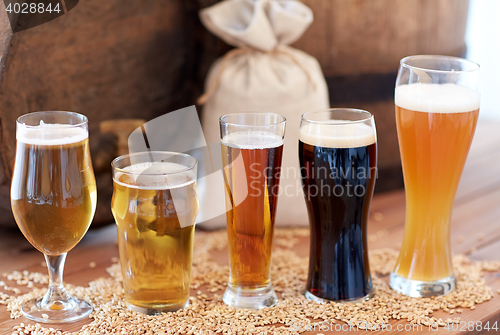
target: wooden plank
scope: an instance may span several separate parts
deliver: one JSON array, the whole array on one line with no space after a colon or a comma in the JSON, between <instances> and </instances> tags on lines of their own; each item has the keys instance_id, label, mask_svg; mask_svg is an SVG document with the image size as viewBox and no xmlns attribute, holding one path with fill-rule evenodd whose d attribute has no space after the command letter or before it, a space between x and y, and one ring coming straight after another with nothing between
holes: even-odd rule
<instances>
[{"instance_id":1,"label":"wooden plank","mask_svg":"<svg viewBox=\"0 0 500 335\"><path fill-rule=\"evenodd\" d=\"M404 224L405 210L405 201L404 190L398 190L375 196L370 207L370 212L368 228L370 233L376 233L377 231L390 229L394 227Z\"/></svg>"},{"instance_id":2,"label":"wooden plank","mask_svg":"<svg viewBox=\"0 0 500 335\"><path fill-rule=\"evenodd\" d=\"M111 257L117 256L116 234L113 226L101 230L89 232L85 239L69 254L65 274L65 281L77 285L86 285L90 280L102 276L106 276L105 268L111 265ZM30 271L38 271L43 273L47 270L39 264L44 260L40 253L34 249L30 250L26 248L26 244L21 243L23 247L17 251L2 249L2 258L10 255L9 271L26 269ZM486 303L478 305L474 311L466 311L459 316L464 320L469 321L483 320L485 315L490 315L492 311L500 311L500 299L496 298ZM8 332L16 325L22 322L26 324L33 323L25 319L9 320L5 307L0 307L0 331ZM474 255L473 259L481 260L486 259L493 260L500 245L500 241ZM69 324L51 326L67 331L77 331L85 324L92 320L87 320ZM308 237L300 238L299 246L293 250L302 257L308 256ZM500 280L494 276L487 276L487 282L495 289L500 288ZM18 234L13 233L8 237L12 244L23 241L23 237ZM395 329L399 325L403 327L408 324L405 320L390 323ZM447 318L449 314L442 312L436 312L433 316ZM95 268L90 268L89 263L93 261L97 262ZM428 331L428 327L422 326L424 334ZM217 253L225 254L227 250L221 250ZM5 263L0 266L5 272ZM220 263L227 264L227 258ZM459 332L445 332L449 334L455 334ZM328 335L335 332L323 332ZM368 332L376 334L384 332ZM496 320L493 316L490 320ZM465 334L473 334L466 331ZM359 331L361 334L368 333Z\"/></svg>"},{"instance_id":3,"label":"wooden plank","mask_svg":"<svg viewBox=\"0 0 500 335\"><path fill-rule=\"evenodd\" d=\"M455 201L452 222L452 239L456 239L460 236L469 236L466 231L456 230L455 222L465 222L466 226L478 221L479 216L482 220L492 220L496 215L496 210L492 210L495 204L500 202L500 195L497 191L500 187L500 176L497 172L498 168L494 162L500 161L500 153L496 150L491 150L495 143L500 142L500 133L498 129L499 123L486 120L479 120L476 133L471 146L470 154L467 160L457 193ZM405 207L404 190L399 190L377 195L370 206L369 234L374 235L381 232L384 236L388 234L391 241L391 247L399 248L402 237L402 232L404 225ZM381 243L373 243L373 248L383 247ZM470 249L473 245L463 244ZM456 249L463 253L468 250ZM477 204L479 211L474 209ZM473 212L475 215L466 215ZM459 209L463 204L463 210ZM469 212L469 207L473 209Z\"/></svg>"},{"instance_id":4,"label":"wooden plank","mask_svg":"<svg viewBox=\"0 0 500 335\"><path fill-rule=\"evenodd\" d=\"M5 3L0 0L0 85L1 85L3 78L12 38L13 34L9 17L5 9ZM10 156L4 154L11 148L10 146L11 140L8 132L6 133L3 126L4 120L0 117L0 147L5 149L0 150L0 185L8 183L10 185L11 175L11 165ZM7 199L9 198L8 190L0 188L0 198ZM10 20L16 21L17 17L10 17ZM7 214L7 217L12 217L12 214Z\"/></svg>"},{"instance_id":5,"label":"wooden plank","mask_svg":"<svg viewBox=\"0 0 500 335\"><path fill-rule=\"evenodd\" d=\"M373 0L369 1L349 0L301 0L312 9L315 19L311 26L297 42L294 46L307 52L318 59L326 76L345 74L377 73L397 72L400 58L416 54L438 54L461 55L465 50L464 39L469 0Z\"/></svg>"},{"instance_id":6,"label":"wooden plank","mask_svg":"<svg viewBox=\"0 0 500 335\"><path fill-rule=\"evenodd\" d=\"M498 204L500 200L500 188L491 193L486 193L455 205L453 210L451 228L451 233L452 249L454 253L467 253L475 249L480 249L482 245L500 239L500 228L496 223L500 214L500 208ZM404 228L404 207L400 206L403 203L404 195L402 191L392 193L384 199L382 199L386 206L382 206L382 201L379 205L378 196L373 202L369 225L369 232L370 236L377 235L380 231L384 232L379 239L369 241L370 248L375 249L384 247L399 248L402 240ZM374 218L377 213L383 214L383 218L381 222L377 222ZM375 207L379 210L376 212L372 211ZM389 208L391 202L395 205Z\"/></svg>"},{"instance_id":7,"label":"wooden plank","mask_svg":"<svg viewBox=\"0 0 500 335\"><path fill-rule=\"evenodd\" d=\"M100 230L95 230L89 231L82 241L69 253L66 262L64 273L64 282L82 286L87 286L90 281L102 277L110 276L106 273L106 268L112 264L111 257L118 257L118 250L116 241L116 229L113 225ZM10 231L8 240L2 237L2 242L11 241L9 246L19 243L23 246L19 251L16 247L8 248L2 243L0 257L7 262L2 262L0 272L24 271L47 273L47 268L41 265L44 261L43 255L31 246L24 243L22 235L18 232ZM12 320L4 305L0 309L0 332L11 330L15 326L22 322L26 324L36 324L24 318ZM63 329L66 331L79 331L83 325L90 323L92 319L86 320L62 325L52 325L52 327ZM90 262L96 262L96 267L92 268L89 266ZM23 288L22 292L27 292L27 288ZM2 276L1 280L6 280Z\"/></svg>"},{"instance_id":8,"label":"wooden plank","mask_svg":"<svg viewBox=\"0 0 500 335\"><path fill-rule=\"evenodd\" d=\"M469 154L467 160L472 161L478 158L482 158L484 155L488 155L492 153L492 148L491 144L500 142L500 133L498 130L498 120L491 120L485 119L480 117L477 124L476 130Z\"/></svg>"},{"instance_id":9,"label":"wooden plank","mask_svg":"<svg viewBox=\"0 0 500 335\"><path fill-rule=\"evenodd\" d=\"M13 34L11 27L11 20L16 23L17 17L14 17L15 13L8 14L5 7L5 3L2 1L0 4L0 85L2 80L2 79L9 50L11 41Z\"/></svg>"},{"instance_id":10,"label":"wooden plank","mask_svg":"<svg viewBox=\"0 0 500 335\"><path fill-rule=\"evenodd\" d=\"M500 153L494 148L495 144L500 142L500 132L498 132L499 121L492 121L481 119L478 123L476 131L458 189L455 201L455 205L465 202L469 199L489 193L493 192L500 187L500 174L497 173L498 168L494 162L500 161Z\"/></svg>"},{"instance_id":11,"label":"wooden plank","mask_svg":"<svg viewBox=\"0 0 500 335\"><path fill-rule=\"evenodd\" d=\"M455 253L467 252L473 249L478 249L470 255L472 260L499 260L498 252L500 248L500 230L497 223L500 212L499 202L500 198L500 188L490 189L483 182L480 187L489 191L480 194L470 193L469 189L475 185L470 182L477 178L476 169L465 169L463 178L466 182L461 202L455 204L452 222L452 248ZM80 244L69 253L65 273L65 281L77 285L86 285L90 281L101 276L107 276L105 270L111 263L111 258L118 255L115 226L110 226L104 229L89 231ZM369 221L369 235L378 237L369 242L370 250L386 247L397 248L401 242L404 226L404 192L402 190L374 196ZM39 252L33 249L18 231L12 230L0 232L0 273L26 269L32 271L46 272L46 268L41 266L43 258ZM458 316L465 321L500 322L500 299L496 293L492 300L476 306L475 310L466 310ZM10 320L5 306L0 306L0 332L9 333L12 327L21 323L32 323L24 319ZM483 158L474 154L474 150L483 150L486 145L493 149L496 144L488 140L479 146L473 145L470 164L480 164ZM308 257L308 237L302 237L293 251L302 257ZM485 273L485 280L495 291L500 289L500 278L498 273ZM76 323L52 326L69 331L78 331L82 325L91 321L90 319ZM227 251L224 249L212 252L220 265L228 264ZM476 331L446 331L442 329L438 333L455 334L481 334ZM403 327L409 324L404 320L396 322L390 321L394 330L399 326ZM500 164L500 157L492 153L490 164L495 165ZM449 318L450 314L440 311L432 314L436 317ZM382 331L355 331L350 334L386 333ZM497 127L486 125L484 129L491 133L496 132ZM425 325L422 329L421 333L432 333ZM89 262L96 262L96 268L89 268ZM197 236L210 233L197 231ZM380 277L387 282L388 276ZM323 332L331 335L337 332ZM463 235L463 242L458 238Z\"/></svg>"}]
</instances>

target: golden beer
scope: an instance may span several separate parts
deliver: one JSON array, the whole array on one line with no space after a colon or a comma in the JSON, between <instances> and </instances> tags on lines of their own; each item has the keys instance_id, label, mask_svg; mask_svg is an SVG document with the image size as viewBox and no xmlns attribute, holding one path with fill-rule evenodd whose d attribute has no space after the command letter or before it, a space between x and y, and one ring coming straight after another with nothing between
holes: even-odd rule
<instances>
[{"instance_id":1,"label":"golden beer","mask_svg":"<svg viewBox=\"0 0 500 335\"><path fill-rule=\"evenodd\" d=\"M453 274L450 245L450 229L451 213L456 192L473 137L479 113L479 94L469 88L453 84L412 84L396 87L396 119L403 171L405 179L406 201L406 224L403 242L395 272L399 276L418 281L434 281L449 277ZM422 103L424 97L431 108L423 108Z\"/></svg>"},{"instance_id":2,"label":"golden beer","mask_svg":"<svg viewBox=\"0 0 500 335\"><path fill-rule=\"evenodd\" d=\"M90 158L87 132L83 129L65 128L53 129L41 126L28 129L17 136L16 158L11 193L11 203L14 216L22 233L33 246L46 255L61 255L72 249L84 236L92 220L96 205L96 185Z\"/></svg>"},{"instance_id":3,"label":"golden beer","mask_svg":"<svg viewBox=\"0 0 500 335\"><path fill-rule=\"evenodd\" d=\"M270 286L270 272L271 254L279 181L279 169L281 165L283 142L280 137L272 134L257 133L253 135L242 135L234 134L226 136L222 142L222 152L226 190L227 200L231 205L232 209L227 212L227 227L230 262L230 274L229 285L249 289L261 289ZM242 137L253 144L236 147ZM239 156L243 164L229 164Z\"/></svg>"},{"instance_id":4,"label":"golden beer","mask_svg":"<svg viewBox=\"0 0 500 335\"><path fill-rule=\"evenodd\" d=\"M96 184L90 157L88 137L88 119L83 115L71 112L48 111L29 113L18 118L16 125L16 154L11 189L11 204L14 217L22 233L33 246L44 254L49 274L49 286L43 297L27 300L21 307L24 317L37 322L52 323L70 322L86 318L94 309L88 302L72 297L65 291L63 283L63 270L67 254L82 238L91 224L96 207Z\"/></svg>"},{"instance_id":5,"label":"golden beer","mask_svg":"<svg viewBox=\"0 0 500 335\"><path fill-rule=\"evenodd\" d=\"M121 168L114 176L114 189L112 201L112 210L117 226L120 258L125 296L130 309L149 313L171 311L184 307L188 301L190 290L193 243L196 217L198 213L198 200L196 190L196 171L186 171L185 165L169 162L144 162Z\"/></svg>"},{"instance_id":6,"label":"golden beer","mask_svg":"<svg viewBox=\"0 0 500 335\"><path fill-rule=\"evenodd\" d=\"M414 297L429 297L449 294L456 289L456 278L453 271L450 243L451 218L454 199L476 127L479 110L480 96L479 65L457 57L427 55L405 57L401 60L395 90L396 120L405 187L406 203L405 229L402 246L394 269L390 276L389 286L396 291Z\"/></svg>"}]
</instances>

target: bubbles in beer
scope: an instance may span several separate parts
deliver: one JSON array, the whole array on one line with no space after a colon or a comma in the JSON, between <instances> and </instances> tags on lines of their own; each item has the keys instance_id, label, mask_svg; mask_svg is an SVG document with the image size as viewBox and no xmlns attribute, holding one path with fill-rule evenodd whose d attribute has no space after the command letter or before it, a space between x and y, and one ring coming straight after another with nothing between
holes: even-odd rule
<instances>
[{"instance_id":1,"label":"bubbles in beer","mask_svg":"<svg viewBox=\"0 0 500 335\"><path fill-rule=\"evenodd\" d=\"M374 143L376 139L374 129L370 126L364 123L347 123L344 121L337 120L332 120L332 123L320 124L322 123L311 123L303 125L300 130L299 140L312 146L332 148L353 148L367 146Z\"/></svg>"},{"instance_id":2,"label":"bubbles in beer","mask_svg":"<svg viewBox=\"0 0 500 335\"><path fill-rule=\"evenodd\" d=\"M222 140L222 144L230 147L244 149L258 149L275 148L283 145L284 141L282 137L277 135L273 133L262 131L251 131L247 132L239 132L231 133L225 136Z\"/></svg>"},{"instance_id":3,"label":"bubbles in beer","mask_svg":"<svg viewBox=\"0 0 500 335\"><path fill-rule=\"evenodd\" d=\"M41 121L39 126L30 126L18 127L16 134L17 141L27 144L36 145L63 145L75 143L82 141L88 138L88 130L73 125L61 124L52 124L44 123Z\"/></svg>"},{"instance_id":4,"label":"bubbles in beer","mask_svg":"<svg viewBox=\"0 0 500 335\"><path fill-rule=\"evenodd\" d=\"M11 190L11 202L14 215L19 226L26 237L37 249L46 254L57 255L71 250L80 240L87 230L94 215L97 198L95 181L88 146L88 134L87 129L64 124L46 124L42 122L37 126L18 125L16 135L17 139L16 158Z\"/></svg>"},{"instance_id":5,"label":"bubbles in beer","mask_svg":"<svg viewBox=\"0 0 500 335\"><path fill-rule=\"evenodd\" d=\"M117 226L118 239L125 297L128 305L133 308L172 311L183 307L189 298L190 276L195 221L198 211L198 198L196 192L196 173L194 168L171 162L141 162L142 155L130 155L130 165L122 168L114 167L114 185L111 207Z\"/></svg>"},{"instance_id":6,"label":"bubbles in beer","mask_svg":"<svg viewBox=\"0 0 500 335\"><path fill-rule=\"evenodd\" d=\"M420 112L435 113L460 113L473 111L479 109L480 101L480 93L467 87L451 83L441 84L433 84L415 83L397 86L395 92L395 104L400 107L406 109Z\"/></svg>"}]
</instances>

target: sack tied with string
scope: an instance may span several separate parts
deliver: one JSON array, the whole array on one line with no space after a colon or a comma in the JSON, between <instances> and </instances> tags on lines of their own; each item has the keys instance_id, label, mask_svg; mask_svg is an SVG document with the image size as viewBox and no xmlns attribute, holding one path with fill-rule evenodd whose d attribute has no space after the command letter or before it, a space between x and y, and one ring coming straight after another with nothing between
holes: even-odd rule
<instances>
[{"instance_id":1,"label":"sack tied with string","mask_svg":"<svg viewBox=\"0 0 500 335\"><path fill-rule=\"evenodd\" d=\"M203 104L202 125L207 143L220 143L218 118L224 114L250 111L278 113L286 117L287 121L276 220L278 226L308 226L308 218L301 185L298 156L298 140L300 116L306 112L329 108L329 103L327 87L320 65L315 58L288 45L296 41L313 21L312 11L305 5L298 1L262 0L226 0L200 11L201 20L206 28L229 44L236 47L214 63L206 80L205 93L198 101ZM221 185L219 190L205 188L199 189L200 199L208 199L225 202ZM225 215L221 215L201 224L207 227L216 228L225 227Z\"/></svg>"}]
</instances>

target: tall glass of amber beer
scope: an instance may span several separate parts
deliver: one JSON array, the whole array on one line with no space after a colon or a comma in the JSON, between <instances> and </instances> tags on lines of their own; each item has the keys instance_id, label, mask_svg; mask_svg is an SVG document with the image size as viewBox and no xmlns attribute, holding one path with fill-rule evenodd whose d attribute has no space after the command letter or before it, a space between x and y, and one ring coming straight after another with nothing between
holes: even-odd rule
<instances>
[{"instance_id":1,"label":"tall glass of amber beer","mask_svg":"<svg viewBox=\"0 0 500 335\"><path fill-rule=\"evenodd\" d=\"M369 112L355 109L331 109L302 114L299 137L299 159L303 190L310 222L310 252L308 276L305 295L310 300L318 302L330 301L353 302L367 300L372 294L372 284L368 260L367 237L367 229L368 213L375 185L377 162L377 145L374 118Z\"/></svg>"},{"instance_id":2,"label":"tall glass of amber beer","mask_svg":"<svg viewBox=\"0 0 500 335\"><path fill-rule=\"evenodd\" d=\"M406 218L403 242L395 268L390 277L390 285L394 290L413 297L424 297L449 294L456 288L456 279L453 273L450 245L450 223L453 204L457 188L474 134L479 112L480 95L479 90L479 65L461 58L425 55L407 57L401 60L395 91L396 120L405 186L406 204Z\"/></svg>"},{"instance_id":3,"label":"tall glass of amber beer","mask_svg":"<svg viewBox=\"0 0 500 335\"><path fill-rule=\"evenodd\" d=\"M28 301L21 308L25 317L38 322L58 323L75 321L88 316L92 310L92 306L88 303L70 296L63 287L63 271L67 253L82 239L90 225L96 208L96 184L90 157L88 138L88 118L75 112L35 112L18 117L16 132L17 146L11 190L11 203L14 217L20 229L28 241L45 256L49 273L49 289L42 298Z\"/></svg>"},{"instance_id":4,"label":"tall glass of amber beer","mask_svg":"<svg viewBox=\"0 0 500 335\"><path fill-rule=\"evenodd\" d=\"M199 206L196 188L197 162L191 155L171 152L148 151L121 156L112 161L114 190L111 205L117 228L120 260L126 304L130 310L152 315L178 310L187 305L190 291L192 257L195 223Z\"/></svg>"},{"instance_id":5,"label":"tall glass of amber beer","mask_svg":"<svg viewBox=\"0 0 500 335\"><path fill-rule=\"evenodd\" d=\"M226 196L228 245L230 269L230 275L227 288L223 296L223 301L228 305L244 308L258 309L275 305L278 300L271 283L270 272L272 242L279 190L279 185L286 119L281 115L269 113L244 113L224 115L219 119L220 126L223 168Z\"/></svg>"}]
</instances>

